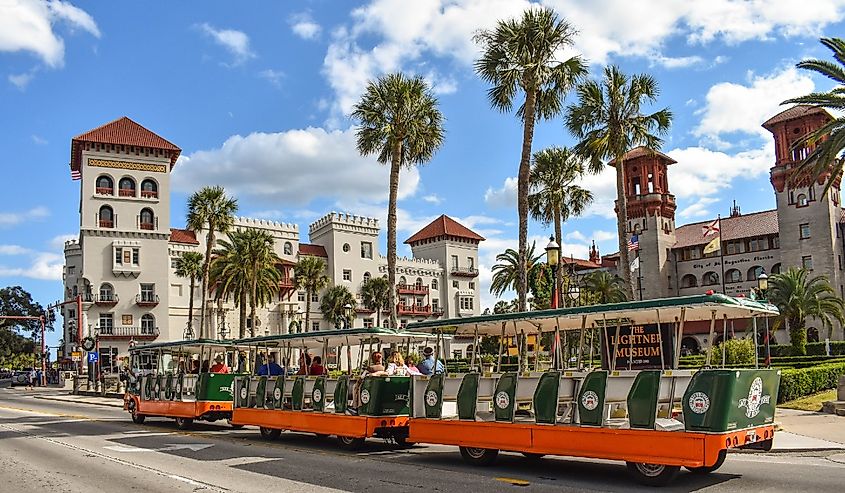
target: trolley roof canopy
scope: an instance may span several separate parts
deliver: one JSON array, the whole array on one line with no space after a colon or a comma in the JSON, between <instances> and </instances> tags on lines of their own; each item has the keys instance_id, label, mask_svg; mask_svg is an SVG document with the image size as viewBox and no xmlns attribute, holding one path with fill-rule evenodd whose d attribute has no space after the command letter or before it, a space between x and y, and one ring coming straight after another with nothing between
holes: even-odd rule
<instances>
[{"instance_id":1,"label":"trolley roof canopy","mask_svg":"<svg viewBox=\"0 0 845 493\"><path fill-rule=\"evenodd\" d=\"M584 327L602 326L606 324L637 325L672 322L682 319L687 322L709 320L713 317L733 319L766 316L775 316L779 314L777 307L766 302L717 294L698 295L557 309L467 317L408 323L409 331L466 335L472 335L477 330L479 335L499 335L503 332L513 334L522 332L531 333L553 331L557 325L562 330L579 330Z\"/></svg>"},{"instance_id":2,"label":"trolley roof canopy","mask_svg":"<svg viewBox=\"0 0 845 493\"><path fill-rule=\"evenodd\" d=\"M283 347L290 346L296 348L319 348L325 345L336 346L357 345L362 342L367 343L404 343L408 341L423 341L432 339L436 337L430 333L424 333L405 331L399 331L387 328L372 327L374 328L357 328L307 332L265 336L241 339L234 342L240 346Z\"/></svg>"},{"instance_id":3,"label":"trolley roof canopy","mask_svg":"<svg viewBox=\"0 0 845 493\"><path fill-rule=\"evenodd\" d=\"M225 349L240 348L245 346L233 340L197 339L190 339L192 340L173 341L145 344L140 344L130 349L130 352L149 352L161 350L172 350L186 352L199 352L201 347L207 347L211 346Z\"/></svg>"}]
</instances>

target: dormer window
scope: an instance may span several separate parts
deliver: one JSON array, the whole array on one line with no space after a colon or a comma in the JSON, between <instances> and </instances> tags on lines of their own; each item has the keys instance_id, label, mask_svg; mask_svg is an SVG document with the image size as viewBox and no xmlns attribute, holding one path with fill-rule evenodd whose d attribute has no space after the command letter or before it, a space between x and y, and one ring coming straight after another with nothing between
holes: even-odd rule
<instances>
[{"instance_id":1,"label":"dormer window","mask_svg":"<svg viewBox=\"0 0 845 493\"><path fill-rule=\"evenodd\" d=\"M157 184L154 180L150 179L144 179L141 184L141 198L158 198Z\"/></svg>"},{"instance_id":2,"label":"dormer window","mask_svg":"<svg viewBox=\"0 0 845 493\"><path fill-rule=\"evenodd\" d=\"M136 193L134 192L136 187L135 182L132 178L127 177L120 179L119 186L119 196L124 197L135 197Z\"/></svg>"},{"instance_id":3,"label":"dormer window","mask_svg":"<svg viewBox=\"0 0 845 493\"><path fill-rule=\"evenodd\" d=\"M113 182L111 178L107 176L101 176L97 178L96 185L96 193L99 195L114 195L114 189Z\"/></svg>"}]
</instances>

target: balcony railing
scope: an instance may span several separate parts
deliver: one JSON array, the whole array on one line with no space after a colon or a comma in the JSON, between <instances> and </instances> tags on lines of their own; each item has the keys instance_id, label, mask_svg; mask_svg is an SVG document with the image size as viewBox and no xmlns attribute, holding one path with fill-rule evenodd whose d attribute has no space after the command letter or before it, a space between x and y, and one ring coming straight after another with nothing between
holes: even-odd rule
<instances>
[{"instance_id":1,"label":"balcony railing","mask_svg":"<svg viewBox=\"0 0 845 493\"><path fill-rule=\"evenodd\" d=\"M140 193L142 198L158 198L158 191L154 190L142 190Z\"/></svg>"},{"instance_id":2,"label":"balcony railing","mask_svg":"<svg viewBox=\"0 0 845 493\"><path fill-rule=\"evenodd\" d=\"M99 219L98 223L100 228L114 228L114 222L113 220L103 219Z\"/></svg>"},{"instance_id":3,"label":"balcony railing","mask_svg":"<svg viewBox=\"0 0 845 493\"><path fill-rule=\"evenodd\" d=\"M159 336L159 327L133 326L121 326L119 327L111 327L99 328L97 333L100 338L126 338L153 339Z\"/></svg>"},{"instance_id":4,"label":"balcony railing","mask_svg":"<svg viewBox=\"0 0 845 493\"><path fill-rule=\"evenodd\" d=\"M119 191L119 196L122 197L135 197L136 193L135 194L135 189L131 189L121 188Z\"/></svg>"},{"instance_id":5,"label":"balcony railing","mask_svg":"<svg viewBox=\"0 0 845 493\"><path fill-rule=\"evenodd\" d=\"M107 295L95 295L93 298L94 303L101 306L105 306L114 305L118 303L119 299L118 295L115 293Z\"/></svg>"},{"instance_id":6,"label":"balcony railing","mask_svg":"<svg viewBox=\"0 0 845 493\"><path fill-rule=\"evenodd\" d=\"M397 289L398 293L403 294L408 294L427 295L429 291L429 287L427 286L415 284L413 285L402 284L398 284Z\"/></svg>"},{"instance_id":7,"label":"balcony railing","mask_svg":"<svg viewBox=\"0 0 845 493\"><path fill-rule=\"evenodd\" d=\"M138 294L135 299L136 305L144 307L153 307L158 305L160 301L158 295L152 294Z\"/></svg>"},{"instance_id":8,"label":"balcony railing","mask_svg":"<svg viewBox=\"0 0 845 493\"><path fill-rule=\"evenodd\" d=\"M471 267L461 267L453 266L451 270L451 274L455 276L466 277L478 277L479 273L478 269Z\"/></svg>"},{"instance_id":9,"label":"balcony railing","mask_svg":"<svg viewBox=\"0 0 845 493\"><path fill-rule=\"evenodd\" d=\"M101 195L110 195L110 196L114 194L114 192L113 188L109 187L97 187L96 190L96 194Z\"/></svg>"},{"instance_id":10,"label":"balcony railing","mask_svg":"<svg viewBox=\"0 0 845 493\"><path fill-rule=\"evenodd\" d=\"M158 229L158 218L156 217L151 220L153 221L147 221L143 220L139 214L136 219L139 229L152 231Z\"/></svg>"},{"instance_id":11,"label":"balcony railing","mask_svg":"<svg viewBox=\"0 0 845 493\"><path fill-rule=\"evenodd\" d=\"M443 316L444 314L444 309L442 308L437 307L433 307L431 311L431 314L434 316Z\"/></svg>"},{"instance_id":12,"label":"balcony railing","mask_svg":"<svg viewBox=\"0 0 845 493\"><path fill-rule=\"evenodd\" d=\"M419 315L428 316L432 314L432 310L430 305L407 305L403 303L399 303L397 306L397 311L399 315L413 315L417 316Z\"/></svg>"}]
</instances>

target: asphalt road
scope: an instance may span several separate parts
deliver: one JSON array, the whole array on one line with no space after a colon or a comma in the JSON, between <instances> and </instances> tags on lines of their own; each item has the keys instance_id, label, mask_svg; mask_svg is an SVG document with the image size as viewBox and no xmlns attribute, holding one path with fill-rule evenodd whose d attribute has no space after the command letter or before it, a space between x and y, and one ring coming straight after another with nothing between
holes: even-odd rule
<instances>
[{"instance_id":1,"label":"asphalt road","mask_svg":"<svg viewBox=\"0 0 845 493\"><path fill-rule=\"evenodd\" d=\"M197 424L191 432L178 431L172 421L148 419L146 425L134 425L125 413L118 408L47 400L50 391L0 388L0 491L30 492L159 491L309 492L314 491L448 492L547 491L646 491L631 481L623 463L557 458L529 460L515 454L502 454L494 467L476 468L463 464L456 447L424 446L403 449L375 440L358 452L339 451L332 440L303 434L286 433L271 443L260 438L256 429L233 430L224 425ZM705 477L682 472L665 491L841 491L845 478L845 458L839 451L798 454L730 454L722 469Z\"/></svg>"}]
</instances>

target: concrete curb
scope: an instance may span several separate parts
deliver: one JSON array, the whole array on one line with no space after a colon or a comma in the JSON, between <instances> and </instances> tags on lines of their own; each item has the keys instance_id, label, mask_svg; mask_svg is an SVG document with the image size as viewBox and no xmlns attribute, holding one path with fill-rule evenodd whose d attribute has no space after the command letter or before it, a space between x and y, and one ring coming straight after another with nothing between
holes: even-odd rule
<instances>
[{"instance_id":1,"label":"concrete curb","mask_svg":"<svg viewBox=\"0 0 845 493\"><path fill-rule=\"evenodd\" d=\"M821 447L817 448L804 448L782 449L773 449L769 451L746 449L728 449L728 453L749 454L777 454L800 453L825 452L838 451L843 451L843 448L831 447Z\"/></svg>"},{"instance_id":2,"label":"concrete curb","mask_svg":"<svg viewBox=\"0 0 845 493\"><path fill-rule=\"evenodd\" d=\"M79 400L68 399L52 397L42 396L34 396L34 398L38 399L69 403L81 404L94 405L108 407L119 408L123 408L123 403L115 403L95 402Z\"/></svg>"}]
</instances>

